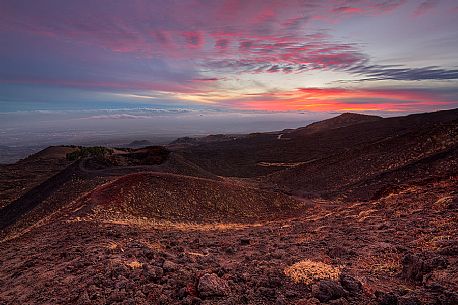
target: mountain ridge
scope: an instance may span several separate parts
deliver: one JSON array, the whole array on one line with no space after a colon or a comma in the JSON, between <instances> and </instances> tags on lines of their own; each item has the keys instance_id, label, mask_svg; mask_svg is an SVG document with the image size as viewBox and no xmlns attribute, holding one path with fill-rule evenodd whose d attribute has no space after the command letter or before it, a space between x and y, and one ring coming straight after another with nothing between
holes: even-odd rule
<instances>
[{"instance_id":1,"label":"mountain ridge","mask_svg":"<svg viewBox=\"0 0 458 305\"><path fill-rule=\"evenodd\" d=\"M298 128L289 133L292 134L311 134L326 130L345 127L358 124L375 121L383 119L382 117L378 116L369 115L354 113L343 113L338 116L328 119L312 123L304 127Z\"/></svg>"}]
</instances>

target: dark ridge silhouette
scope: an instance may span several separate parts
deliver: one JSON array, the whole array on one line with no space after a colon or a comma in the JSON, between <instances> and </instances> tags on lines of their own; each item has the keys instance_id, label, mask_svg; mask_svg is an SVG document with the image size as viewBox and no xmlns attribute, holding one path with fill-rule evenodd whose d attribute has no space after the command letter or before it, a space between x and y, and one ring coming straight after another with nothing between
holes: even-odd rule
<instances>
[{"instance_id":1,"label":"dark ridge silhouette","mask_svg":"<svg viewBox=\"0 0 458 305\"><path fill-rule=\"evenodd\" d=\"M149 141L147 140L135 140L131 142L127 145L127 147L136 148L150 146L154 145Z\"/></svg>"},{"instance_id":2,"label":"dark ridge silhouette","mask_svg":"<svg viewBox=\"0 0 458 305\"><path fill-rule=\"evenodd\" d=\"M289 137L294 136L292 137L302 136L319 132L327 130L335 129L368 122L373 122L384 119L379 116L366 115L354 113L344 113L336 117L321 121L310 124L308 126L290 131L287 136Z\"/></svg>"}]
</instances>

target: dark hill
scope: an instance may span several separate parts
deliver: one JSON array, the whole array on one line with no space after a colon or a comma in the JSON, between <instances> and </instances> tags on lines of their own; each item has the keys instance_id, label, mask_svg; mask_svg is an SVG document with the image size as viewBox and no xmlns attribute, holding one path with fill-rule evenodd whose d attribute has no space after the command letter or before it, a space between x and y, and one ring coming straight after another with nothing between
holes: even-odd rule
<instances>
[{"instance_id":1,"label":"dark hill","mask_svg":"<svg viewBox=\"0 0 458 305\"><path fill-rule=\"evenodd\" d=\"M147 140L135 140L131 142L126 146L128 147L135 148L142 147L151 146L154 144Z\"/></svg>"},{"instance_id":2,"label":"dark hill","mask_svg":"<svg viewBox=\"0 0 458 305\"><path fill-rule=\"evenodd\" d=\"M363 123L369 122L373 122L384 119L378 116L366 115L354 113L345 113L336 117L321 121L313 123L305 127L290 131L286 136L289 138L294 137L298 137L311 134L333 129L340 128Z\"/></svg>"},{"instance_id":3,"label":"dark hill","mask_svg":"<svg viewBox=\"0 0 458 305\"><path fill-rule=\"evenodd\" d=\"M397 137L414 133L420 134L442 124L449 124L453 121L458 119L458 109L382 119L376 117L372 117L349 115L353 117L362 118L367 121L340 128L325 128L314 133L300 132L306 129L298 129L279 137L280 133L265 133L255 134L228 142L206 143L191 147L186 147L181 150L184 157L203 168L218 175L227 176L254 177L268 174L307 162L312 162L329 158L335 155L344 154L350 150L361 149L369 145L382 142ZM320 125L328 125L333 119ZM348 117L345 114L342 118L336 120Z\"/></svg>"},{"instance_id":4,"label":"dark hill","mask_svg":"<svg viewBox=\"0 0 458 305\"><path fill-rule=\"evenodd\" d=\"M170 143L169 145L173 147L185 146L202 144L207 143L214 143L218 142L231 141L244 136L245 135L238 135L214 134L216 135L211 135L200 137L182 137L178 138Z\"/></svg>"},{"instance_id":5,"label":"dark hill","mask_svg":"<svg viewBox=\"0 0 458 305\"><path fill-rule=\"evenodd\" d=\"M432 180L450 177L457 173L458 165L458 119L451 122L403 133L351 149L341 153L335 154L268 175L261 179L300 196L340 197L346 200L368 200L384 194L389 194L390 190L398 190L413 184L424 184Z\"/></svg>"}]
</instances>

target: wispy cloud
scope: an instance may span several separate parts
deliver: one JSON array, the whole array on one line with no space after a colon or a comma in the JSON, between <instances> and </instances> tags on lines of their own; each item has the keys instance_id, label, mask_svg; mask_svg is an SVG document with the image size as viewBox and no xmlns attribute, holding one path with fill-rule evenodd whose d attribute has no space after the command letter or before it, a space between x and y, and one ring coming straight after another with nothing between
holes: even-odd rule
<instances>
[{"instance_id":1,"label":"wispy cloud","mask_svg":"<svg viewBox=\"0 0 458 305\"><path fill-rule=\"evenodd\" d=\"M93 120L94 119L98 120L101 119L120 119L124 120L126 119L130 120L135 119L133 120L142 119L151 119L154 117L150 116L146 116L126 114L114 114L110 115L103 115L91 116L83 119Z\"/></svg>"},{"instance_id":2,"label":"wispy cloud","mask_svg":"<svg viewBox=\"0 0 458 305\"><path fill-rule=\"evenodd\" d=\"M416 68L409 68L397 65L398 66L380 65L362 65L360 66L355 66L348 69L349 72L369 77L363 80L402 80L407 81L414 80L412 81L421 80L451 80L458 79L458 69L446 69L435 66Z\"/></svg>"}]
</instances>

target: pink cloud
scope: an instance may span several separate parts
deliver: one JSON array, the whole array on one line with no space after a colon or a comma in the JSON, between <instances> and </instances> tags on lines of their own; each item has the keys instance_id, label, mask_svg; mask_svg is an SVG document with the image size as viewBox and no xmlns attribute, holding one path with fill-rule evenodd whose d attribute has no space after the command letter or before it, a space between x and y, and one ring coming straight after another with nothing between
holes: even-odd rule
<instances>
[{"instance_id":1,"label":"pink cloud","mask_svg":"<svg viewBox=\"0 0 458 305\"><path fill-rule=\"evenodd\" d=\"M352 14L361 13L363 12L362 8L347 6L344 6L333 9L335 10L333 11L337 13Z\"/></svg>"},{"instance_id":2,"label":"pink cloud","mask_svg":"<svg viewBox=\"0 0 458 305\"><path fill-rule=\"evenodd\" d=\"M182 34L186 41L188 47L195 47L197 48L202 47L203 43L204 43L203 39L203 35L199 32L183 32Z\"/></svg>"},{"instance_id":3,"label":"pink cloud","mask_svg":"<svg viewBox=\"0 0 458 305\"><path fill-rule=\"evenodd\" d=\"M403 1L347 1L332 1L325 3L321 1L288 0L288 6L280 1L258 0L246 1L234 0L202 2L198 1L154 1L138 0L131 3L121 2L81 0L66 4L57 2L41 3L30 3L27 7L13 1L3 1L0 5L0 12L5 12L0 21L0 27L12 31L24 31L39 35L53 36L57 39L68 40L85 44L101 46L115 52L136 54L142 56L169 56L173 58L213 59L220 56L221 51L231 52L234 57L238 56L237 52L249 52L256 47L255 53L269 53L285 58L283 47L296 48L295 52L301 51L297 45L308 43L311 38L304 34L300 29L307 24L317 15L327 15L331 19L342 13L360 13L375 14L396 7ZM329 36L317 38L320 33L316 33L317 37L313 38L321 43L332 43ZM230 46L240 46L238 51Z\"/></svg>"},{"instance_id":4,"label":"pink cloud","mask_svg":"<svg viewBox=\"0 0 458 305\"><path fill-rule=\"evenodd\" d=\"M115 76L87 73L88 78L102 78L97 81L73 79L74 74L59 73L73 76L60 80L56 73L39 80L33 77L4 78L3 82L40 82L44 84L75 87L151 90L189 92L210 90L218 82L198 80L208 78L208 71L235 75L239 73L297 73L314 70L339 71L367 78L407 80L438 79L457 79L458 70L447 70L435 67L409 69L394 67L369 65L369 57L358 44L340 42L327 31L314 32L310 30L318 18L330 22L339 22L353 18L355 14L370 16L386 14L402 6L406 2L402 0L342 0L318 1L288 0L285 6L283 1L259 0L244 1L240 0L212 1L195 0L183 1L136 0L131 2L102 0L98 1L83 0L66 3L51 0L35 1L25 4L20 1L6 0L0 2L0 31L19 32L40 38L47 37L52 44L59 45L60 41L68 43L78 51L78 46L97 51L88 53L90 58L97 54L113 54L128 61L134 58L148 66L151 61L161 67L160 71L171 71L167 81L135 81L135 79L150 79L148 71L139 76L125 76L121 70ZM418 8L424 10L431 8L434 1L426 0ZM156 74L151 79L161 79ZM133 73L140 71L134 67ZM189 69L183 74L183 68ZM17 75L14 70L10 75Z\"/></svg>"}]
</instances>

